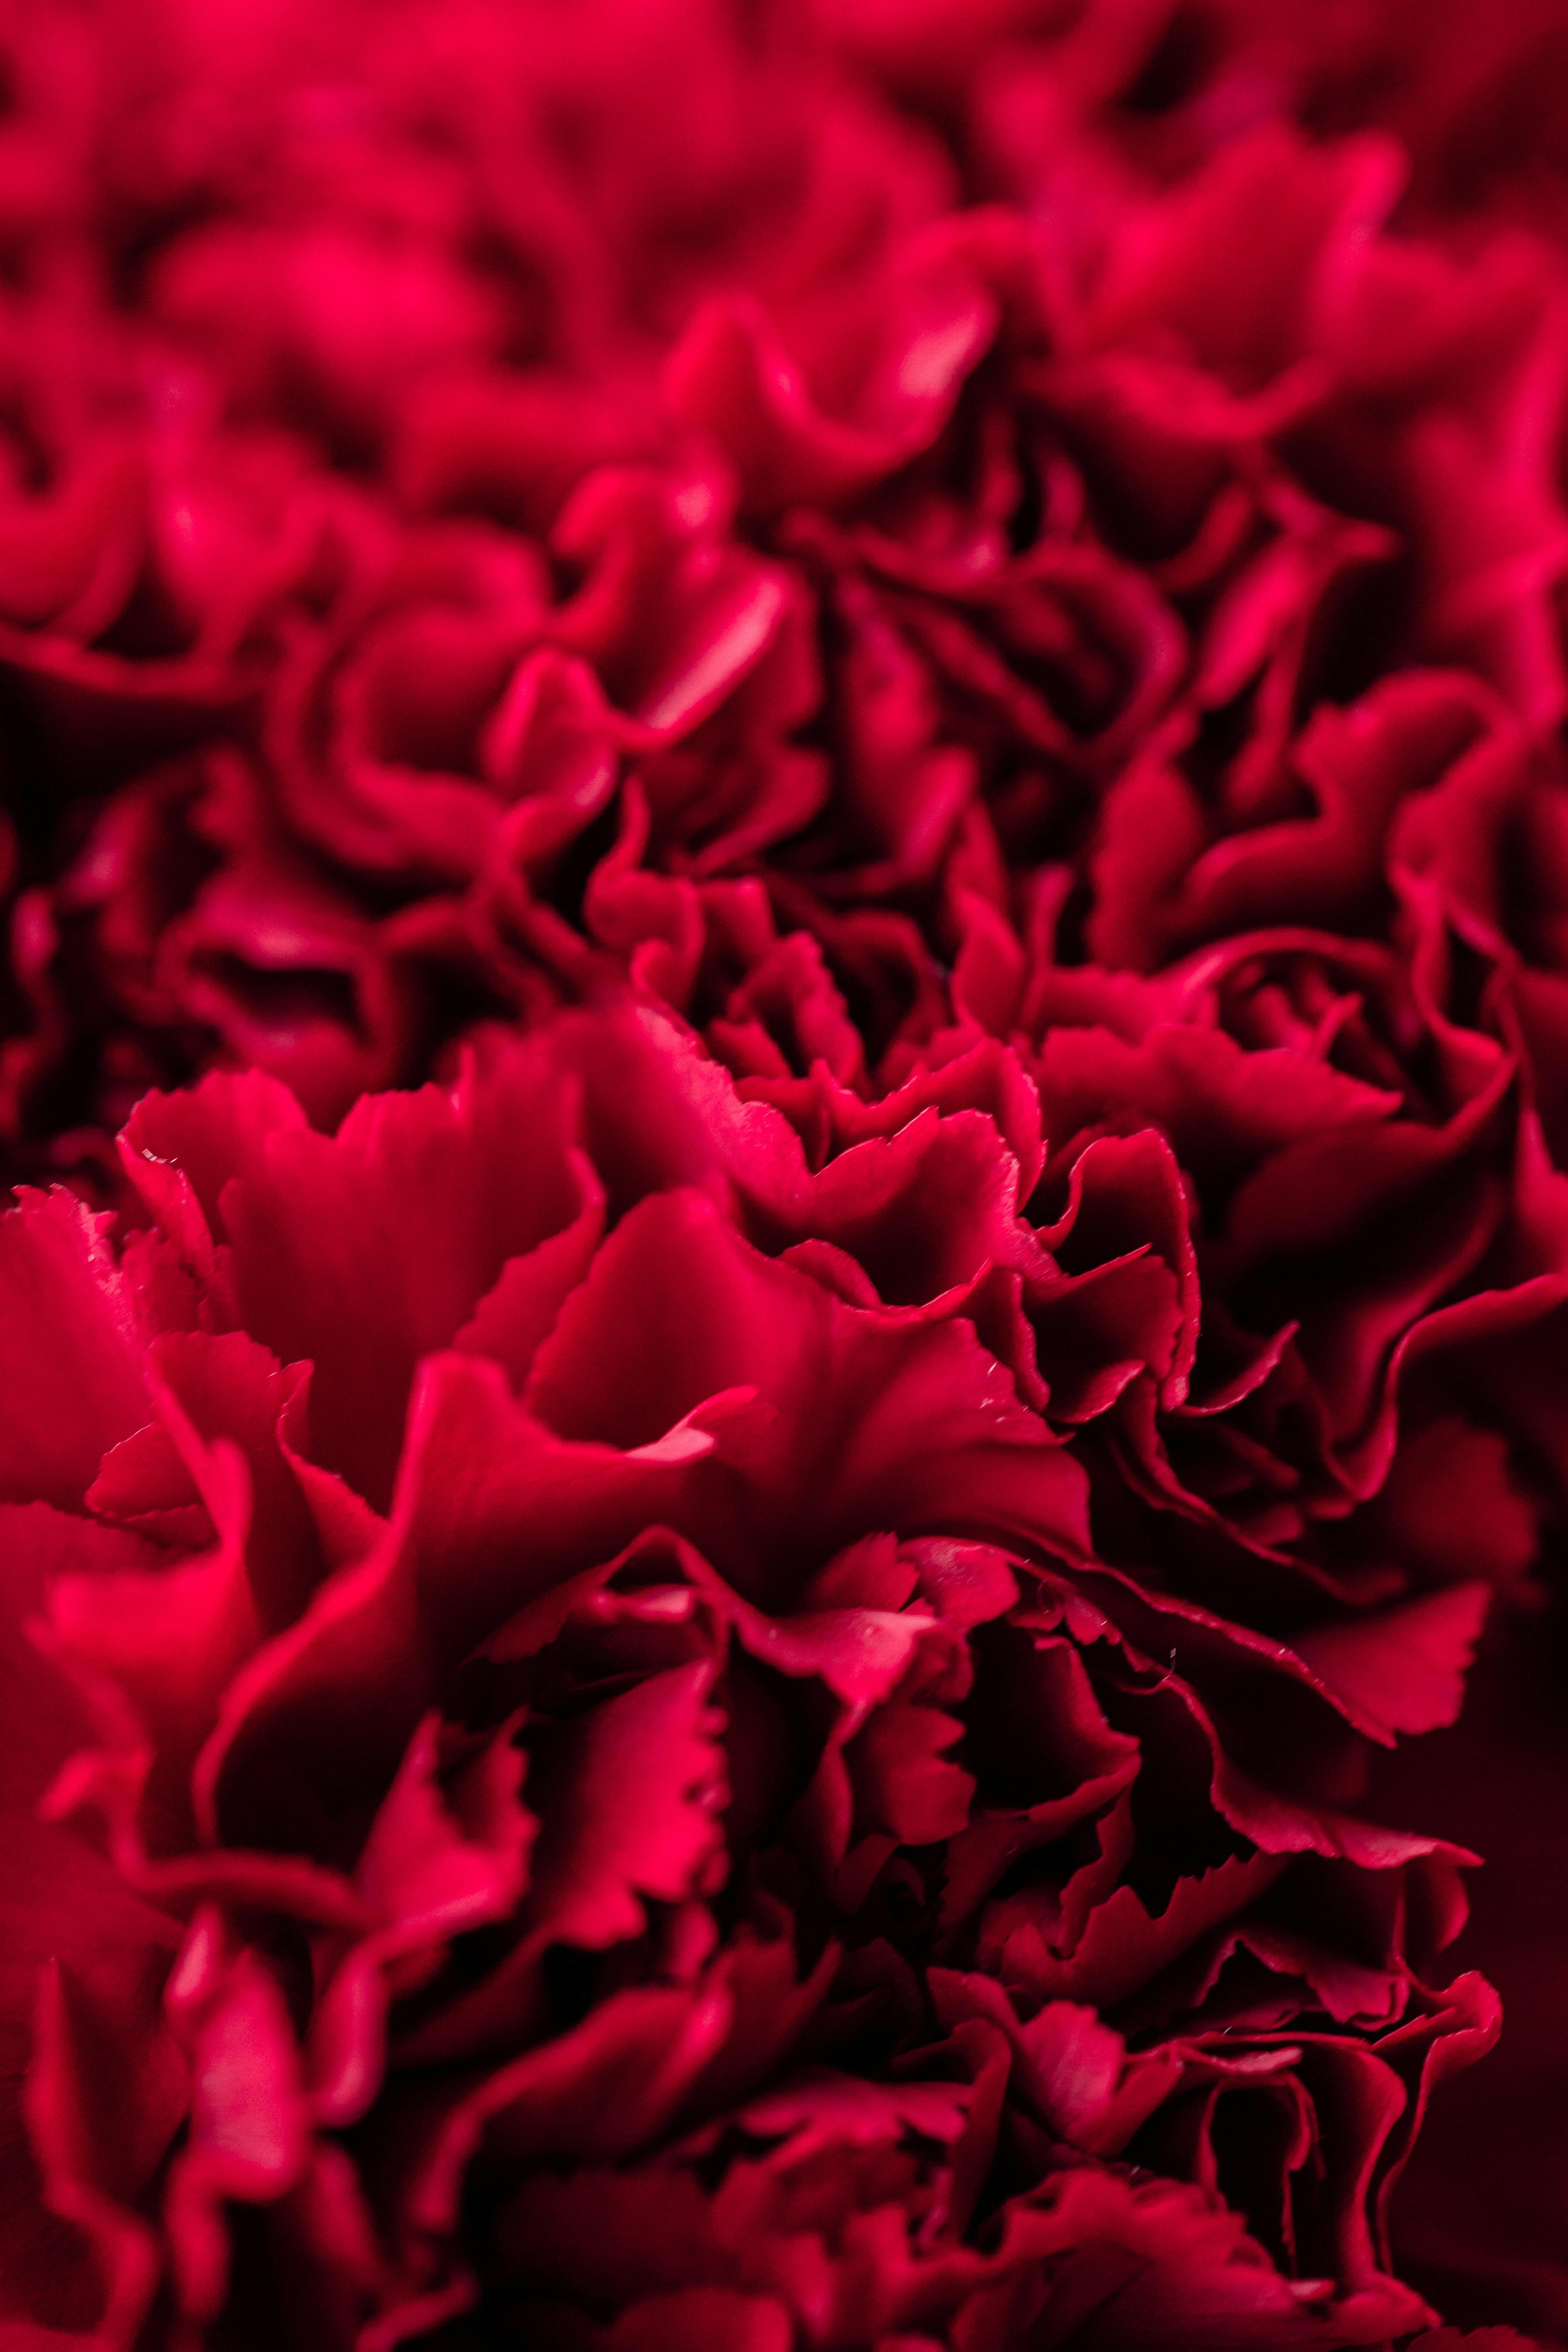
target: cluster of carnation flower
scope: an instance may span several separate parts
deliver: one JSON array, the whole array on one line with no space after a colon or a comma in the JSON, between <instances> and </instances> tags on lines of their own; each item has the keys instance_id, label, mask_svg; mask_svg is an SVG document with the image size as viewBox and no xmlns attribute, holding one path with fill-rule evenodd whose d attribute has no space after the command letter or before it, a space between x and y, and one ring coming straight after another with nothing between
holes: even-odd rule
<instances>
[{"instance_id":1,"label":"cluster of carnation flower","mask_svg":"<svg viewBox=\"0 0 1568 2352\"><path fill-rule=\"evenodd\" d=\"M1468 14L1397 0L31 0L0 23L0 2347L28 2352L1510 2352L1568 2342L1568 2183L1531 2243L1423 2225L1399 2185L1426 2116L1499 2037L1497 1993L1453 1958L1471 1863L1435 1769L1489 1616L1502 1655L1535 1645L1568 1503L1568 184L1558 157L1568 30L1548 0ZM1532 1782L1538 1873L1560 1874L1562 1762ZM1506 2105L1476 2152L1512 2182Z\"/></svg>"}]
</instances>

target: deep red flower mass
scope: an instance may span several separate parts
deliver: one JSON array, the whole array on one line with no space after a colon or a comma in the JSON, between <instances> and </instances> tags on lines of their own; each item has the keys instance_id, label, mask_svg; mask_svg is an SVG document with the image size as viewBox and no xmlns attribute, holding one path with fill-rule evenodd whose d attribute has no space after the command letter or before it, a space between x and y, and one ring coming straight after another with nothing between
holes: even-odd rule
<instances>
[{"instance_id":1,"label":"deep red flower mass","mask_svg":"<svg viewBox=\"0 0 1568 2352\"><path fill-rule=\"evenodd\" d=\"M0 37L0 2352L1418 2352L1568 2347L1568 1711L1563 1699L1568 1415L1568 32L1546 0L1469 10L1395 0L32 0Z\"/></svg>"}]
</instances>

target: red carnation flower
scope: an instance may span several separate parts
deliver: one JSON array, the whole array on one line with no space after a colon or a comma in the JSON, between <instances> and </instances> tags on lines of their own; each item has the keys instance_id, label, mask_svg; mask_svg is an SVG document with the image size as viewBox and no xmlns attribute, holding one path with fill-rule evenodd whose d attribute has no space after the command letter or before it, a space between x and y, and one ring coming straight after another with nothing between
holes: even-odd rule
<instances>
[{"instance_id":1,"label":"red carnation flower","mask_svg":"<svg viewBox=\"0 0 1568 2352\"><path fill-rule=\"evenodd\" d=\"M141 1105L122 1145L149 1222L118 1244L69 1195L29 1197L5 1227L10 1412L5 1478L16 1608L39 1615L52 1716L95 1726L53 1779L47 1811L100 1822L161 1992L113 2076L114 2127L95 2124L84 2081L97 2037L131 2032L124 1989L73 1966L44 1988L26 2105L47 2202L90 2242L109 2340L130 2340L154 2283L193 2326L265 2292L286 2330L373 2325L388 2341L485 2297L575 2344L696 2321L768 2344L805 2323L845 2343L1042 2326L1077 2342L1110 2290L1088 2243L1120 2246L1114 2278L1143 2281L1104 2341L1193 2341L1170 2298L1179 2273L1251 2343L1379 2343L1423 2316L1381 2258L1384 2210L1429 2079L1486 2044L1496 2023L1479 1982L1429 1992L1424 1974L1458 1920L1450 1849L1366 1825L1352 1811L1366 1740L1448 1719L1478 1619L1476 1589L1334 1607L1287 1641L1143 1582L1069 1431L1126 1387L1126 1317L1167 1328L1173 1277L1116 1227L1171 1163L1152 1133L1087 1147L1064 1227L1105 1276L1055 1265L1016 1205L1041 1158L1031 1090L1009 1054L984 1045L872 1110L824 1088L827 1157L665 1025L571 1017L442 1093L365 1098L330 1140L271 1083L228 1078ZM1055 1291L1080 1340L1052 1422L1021 1395L979 1334L1021 1286L1048 1334ZM583 2231L607 2195L626 2205L595 2273Z\"/></svg>"},{"instance_id":2,"label":"red carnation flower","mask_svg":"<svg viewBox=\"0 0 1568 2352\"><path fill-rule=\"evenodd\" d=\"M1507 2327L1460 2340L1426 2308L1563 2335L1555 1900L1548 1884L1550 1591L1568 1507L1568 1062L1563 950L1563 211L1548 82L1562 40L1534 0L1434 38L1406 7L1210 0L826 0L807 13L714 0L93 7L47 1L0 31L0 1150L16 1204L0 1216L1 2333L26 2352L533 2343L575 2352L1207 2352L1216 2345L1525 2352ZM1500 1864L1466 1928L1469 1844ZM1464 2084L1408 2169L1435 2092Z\"/></svg>"}]
</instances>

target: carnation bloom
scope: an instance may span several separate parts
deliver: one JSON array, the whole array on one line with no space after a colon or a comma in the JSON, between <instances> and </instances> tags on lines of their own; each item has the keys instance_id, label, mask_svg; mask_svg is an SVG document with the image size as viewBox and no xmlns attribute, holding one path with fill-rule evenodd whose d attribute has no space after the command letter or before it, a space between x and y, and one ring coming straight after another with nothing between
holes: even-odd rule
<instances>
[{"instance_id":1,"label":"carnation bloom","mask_svg":"<svg viewBox=\"0 0 1568 2352\"><path fill-rule=\"evenodd\" d=\"M447 1092L366 1097L328 1139L274 1081L223 1077L139 1105L121 1146L146 1221L119 1243L68 1193L29 1196L6 1222L8 1573L17 1612L33 1609L58 1756L45 1811L99 1830L141 1922L132 1984L93 1975L90 1907L44 1985L26 2102L47 2201L84 2236L107 2341L130 2341L154 2283L191 2325L265 2292L287 2330L366 2325L387 2342L485 2297L563 2343L665 2341L699 2324L738 2344L925 2338L1185 2343L1173 2281L1240 2343L1378 2344L1424 2317L1382 2257L1386 2201L1430 2082L1491 2039L1495 2006L1478 1979L1432 1990L1432 1964L1460 1917L1451 1847L1374 1827L1355 1810L1369 1745L1451 1717L1485 1592L1384 1568L1344 1610L1332 1585L1271 1550L1277 1600L1244 1619L1145 1577L1136 1511L1166 1500L1124 1446L1096 1466L1075 1433L1179 1361L1198 1293L1169 1147L1150 1129L1088 1142L1051 1226L1020 1216L1043 1160L1034 1093L1011 1053L982 1043L870 1110L821 1078L814 1147L666 1023L606 1010L499 1049ZM119 2036L113 2130L95 2121L84 2068ZM1020 1380L991 1351L993 1325L1039 1349ZM40 2273L31 2315L63 2326Z\"/></svg>"},{"instance_id":2,"label":"carnation bloom","mask_svg":"<svg viewBox=\"0 0 1568 2352\"><path fill-rule=\"evenodd\" d=\"M71 8L0 27L0 877L9 936L0 1017L0 1667L9 1740L0 1772L0 2332L31 2352L531 2342L573 2352L1168 2352L1458 2346L1429 2307L1563 2334L1556 2160L1535 2122L1558 2062L1555 1907L1537 1856L1546 1733L1499 1723L1568 1512L1568 1283L1563 208L1538 78L1557 37L1528 0L1466 39L1420 44L1407 9L1194 0L826 0L807 13L698 0ZM1470 1846L1504 1865L1465 1930ZM1457 1720L1479 1644L1483 1713Z\"/></svg>"},{"instance_id":3,"label":"carnation bloom","mask_svg":"<svg viewBox=\"0 0 1568 2352\"><path fill-rule=\"evenodd\" d=\"M306 635L269 686L261 740L280 808L310 849L401 906L438 893L503 995L513 990L511 956L578 993L600 967L571 934L642 971L689 1012L704 972L731 960L735 916L705 885L756 876L769 897L771 929L825 935L834 913L860 905L914 918L937 963L956 953L955 866L1004 904L1037 866L1072 859L1103 905L1072 908L1079 948L1110 963L1161 961L1203 935L1134 893L1161 838L1173 876L1213 843L1297 818L1323 758L1314 706L1363 690L1376 665L1468 661L1534 723L1562 705L1561 663L1542 600L1563 528L1534 426L1553 319L1540 267L1504 252L1460 271L1436 250L1370 235L1393 192L1387 154L1372 146L1321 153L1270 132L1222 159L1176 197L1116 188L1088 224L973 213L921 232L870 280L852 343L833 304L800 302L773 320L748 297L710 302L668 360L663 455L589 470L542 539L519 533L511 494L485 493L495 520L407 531L372 596ZM1355 927L1382 928L1376 836L1324 845L1315 908ZM1217 287L1198 256L1235 247L1260 214L1278 222L1279 252L1254 283ZM1466 729L1463 686L1432 688L1433 725ZM1281 319L1269 291L1281 274L1305 278L1298 316ZM1383 782L1341 785L1365 830ZM1124 882L1120 836L1158 826ZM1233 885L1209 919L1228 929L1247 919ZM1389 777L1432 755L1419 735ZM502 406L528 380L496 374Z\"/></svg>"}]
</instances>

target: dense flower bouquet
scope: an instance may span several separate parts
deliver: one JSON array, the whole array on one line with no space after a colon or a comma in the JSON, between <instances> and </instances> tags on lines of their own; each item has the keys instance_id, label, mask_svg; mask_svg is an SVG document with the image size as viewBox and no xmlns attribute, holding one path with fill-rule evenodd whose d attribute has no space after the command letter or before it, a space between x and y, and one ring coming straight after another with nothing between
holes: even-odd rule
<instances>
[{"instance_id":1,"label":"dense flower bouquet","mask_svg":"<svg viewBox=\"0 0 1568 2352\"><path fill-rule=\"evenodd\" d=\"M1558 13L1285 0L399 0L199 11L184 0L39 0L5 20L0 204L0 2352L1458 2352L1568 2346L1568 1719L1556 1664L1568 1485L1568 217Z\"/></svg>"}]
</instances>

